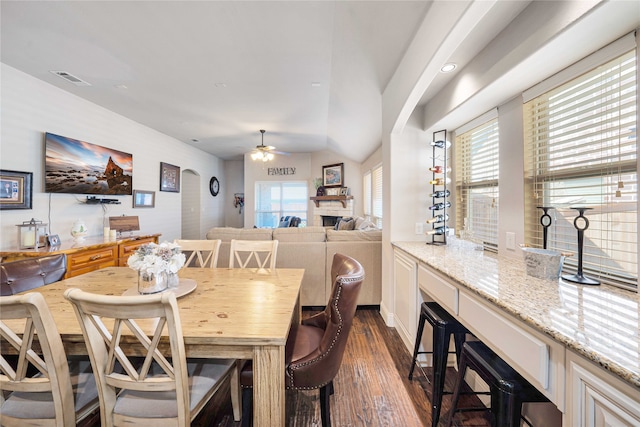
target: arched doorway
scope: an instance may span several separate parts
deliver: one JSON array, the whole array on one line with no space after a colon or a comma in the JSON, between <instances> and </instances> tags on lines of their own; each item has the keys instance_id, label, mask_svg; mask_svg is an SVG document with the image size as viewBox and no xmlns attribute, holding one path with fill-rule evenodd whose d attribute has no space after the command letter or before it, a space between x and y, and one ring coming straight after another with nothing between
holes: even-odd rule
<instances>
[{"instance_id":1,"label":"arched doorway","mask_svg":"<svg viewBox=\"0 0 640 427\"><path fill-rule=\"evenodd\" d=\"M182 172L181 187L181 209L182 213L181 234L181 239L200 239L204 238L200 234L200 187L200 177L194 170L186 169Z\"/></svg>"}]
</instances>

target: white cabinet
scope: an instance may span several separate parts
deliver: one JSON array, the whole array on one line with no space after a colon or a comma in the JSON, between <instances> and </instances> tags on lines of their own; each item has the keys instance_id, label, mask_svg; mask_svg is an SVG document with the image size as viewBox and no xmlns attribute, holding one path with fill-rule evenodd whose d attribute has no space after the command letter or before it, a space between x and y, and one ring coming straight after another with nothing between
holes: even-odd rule
<instances>
[{"instance_id":1,"label":"white cabinet","mask_svg":"<svg viewBox=\"0 0 640 427\"><path fill-rule=\"evenodd\" d=\"M459 293L457 287L449 283L439 275L422 265L419 265L418 270L418 283L419 289L430 296L451 314L456 315L458 314L458 297Z\"/></svg>"},{"instance_id":2,"label":"white cabinet","mask_svg":"<svg viewBox=\"0 0 640 427\"><path fill-rule=\"evenodd\" d=\"M567 404L568 408L566 425L584 427L635 427L640 426L640 391L631 387L612 375L571 351L567 351Z\"/></svg>"},{"instance_id":3,"label":"white cabinet","mask_svg":"<svg viewBox=\"0 0 640 427\"><path fill-rule=\"evenodd\" d=\"M396 328L408 349L412 352L417 326L417 262L413 259L395 250L394 257L394 299L395 303L394 310Z\"/></svg>"}]
</instances>

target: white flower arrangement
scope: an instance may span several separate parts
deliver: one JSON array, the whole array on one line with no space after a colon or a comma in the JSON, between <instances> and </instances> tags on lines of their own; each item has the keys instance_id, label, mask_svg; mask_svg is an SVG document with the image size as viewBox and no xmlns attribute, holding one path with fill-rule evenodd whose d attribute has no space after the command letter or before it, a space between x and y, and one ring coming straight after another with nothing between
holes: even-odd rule
<instances>
[{"instance_id":1,"label":"white flower arrangement","mask_svg":"<svg viewBox=\"0 0 640 427\"><path fill-rule=\"evenodd\" d=\"M160 244L151 243L140 246L127 260L128 267L148 275L153 274L157 275L162 272L169 273L176 273L184 266L186 259L185 255L181 251L179 245L168 242L164 242Z\"/></svg>"}]
</instances>

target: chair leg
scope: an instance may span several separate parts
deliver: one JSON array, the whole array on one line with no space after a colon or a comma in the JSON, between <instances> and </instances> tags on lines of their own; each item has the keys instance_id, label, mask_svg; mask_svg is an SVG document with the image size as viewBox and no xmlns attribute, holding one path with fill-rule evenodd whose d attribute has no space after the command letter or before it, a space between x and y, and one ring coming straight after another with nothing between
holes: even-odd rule
<instances>
[{"instance_id":1,"label":"chair leg","mask_svg":"<svg viewBox=\"0 0 640 427\"><path fill-rule=\"evenodd\" d=\"M433 335L433 377L432 390L433 394L432 403L432 427L436 427L438 423L440 414L444 389L445 378L449 349L450 339L451 335L442 327L434 326Z\"/></svg>"},{"instance_id":2,"label":"chair leg","mask_svg":"<svg viewBox=\"0 0 640 427\"><path fill-rule=\"evenodd\" d=\"M253 388L242 388L242 427L251 427L252 423L253 413Z\"/></svg>"},{"instance_id":3,"label":"chair leg","mask_svg":"<svg viewBox=\"0 0 640 427\"><path fill-rule=\"evenodd\" d=\"M413 360L408 377L409 381L413 379L413 374L417 361L418 354L421 341L425 323L426 317L421 314L419 321L414 348L413 356Z\"/></svg>"},{"instance_id":4,"label":"chair leg","mask_svg":"<svg viewBox=\"0 0 640 427\"><path fill-rule=\"evenodd\" d=\"M333 383L331 382L326 385L320 388L320 397L321 415L322 427L331 427L330 408L330 397L333 393Z\"/></svg>"},{"instance_id":5,"label":"chair leg","mask_svg":"<svg viewBox=\"0 0 640 427\"><path fill-rule=\"evenodd\" d=\"M453 422L460 393L463 387L466 368L467 368L466 353L462 353L462 355L460 359L459 370L454 387L454 389L451 403L451 407L446 426L451 427Z\"/></svg>"}]
</instances>

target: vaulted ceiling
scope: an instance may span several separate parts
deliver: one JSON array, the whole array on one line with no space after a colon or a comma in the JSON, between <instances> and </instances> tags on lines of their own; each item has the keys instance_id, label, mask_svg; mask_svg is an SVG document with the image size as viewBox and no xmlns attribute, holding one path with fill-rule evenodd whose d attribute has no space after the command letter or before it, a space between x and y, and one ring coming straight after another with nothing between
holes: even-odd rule
<instances>
[{"instance_id":1,"label":"vaulted ceiling","mask_svg":"<svg viewBox=\"0 0 640 427\"><path fill-rule=\"evenodd\" d=\"M224 159L237 159L260 143L259 129L266 129L265 143L285 152L310 152L329 149L355 161L364 161L381 143L381 96L420 25L439 18L430 13L432 1L10 1L0 2L1 32L0 60L6 64L129 118ZM503 2L492 10L451 54L461 66L472 58L527 5L526 1ZM437 77L425 92L422 103L447 82L447 75ZM63 71L89 84L78 86L50 72Z\"/></svg>"}]
</instances>

